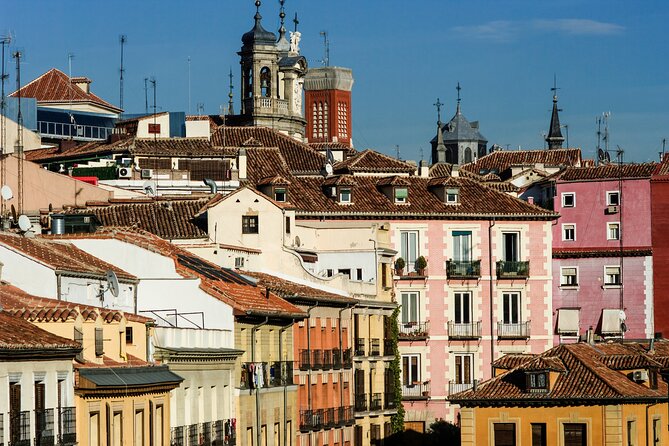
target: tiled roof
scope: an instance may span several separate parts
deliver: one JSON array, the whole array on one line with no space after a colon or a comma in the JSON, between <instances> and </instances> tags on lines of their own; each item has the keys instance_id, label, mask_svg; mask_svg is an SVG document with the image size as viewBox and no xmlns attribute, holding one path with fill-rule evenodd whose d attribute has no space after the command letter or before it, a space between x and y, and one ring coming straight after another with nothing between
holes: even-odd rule
<instances>
[{"instance_id":1,"label":"tiled roof","mask_svg":"<svg viewBox=\"0 0 669 446\"><path fill-rule=\"evenodd\" d=\"M261 186L268 185L290 185L290 181L280 175L276 175L268 177L262 179L258 181L257 185Z\"/></svg>"},{"instance_id":2,"label":"tiled roof","mask_svg":"<svg viewBox=\"0 0 669 446\"><path fill-rule=\"evenodd\" d=\"M492 215L501 218L529 218L554 219L557 214L488 187L476 181L464 178L450 178L449 183L460 187L459 204L445 204L428 186L430 179L417 177L404 177L409 182L407 203L396 204L380 191L376 183L379 177L355 176L356 185L352 187L351 203L340 204L335 197L330 197L325 191L323 177L294 178L290 187L291 204L295 207L297 215L319 215L334 216L338 214L344 215L348 218L360 218L364 216L391 218L485 218Z\"/></svg>"},{"instance_id":3,"label":"tiled roof","mask_svg":"<svg viewBox=\"0 0 669 446\"><path fill-rule=\"evenodd\" d=\"M603 180L616 180L622 177L624 179L635 179L650 178L652 173L656 170L658 163L650 162L651 163L631 164L623 164L622 166L613 163L591 167L571 167L564 170L559 176L559 181L580 181Z\"/></svg>"},{"instance_id":4,"label":"tiled roof","mask_svg":"<svg viewBox=\"0 0 669 446\"><path fill-rule=\"evenodd\" d=\"M16 97L20 93L21 97L34 98L40 103L45 103L82 102L90 102L118 112L123 111L92 93L87 93L80 88L74 85L74 81L80 78L72 78L72 83L66 74L57 69L53 68L36 79L25 85L19 90L9 96Z\"/></svg>"},{"instance_id":5,"label":"tiled roof","mask_svg":"<svg viewBox=\"0 0 669 446\"><path fill-rule=\"evenodd\" d=\"M13 315L6 311L0 311L0 356L10 355L15 352L37 350L64 350L64 352L70 352L73 358L77 351L81 347L79 343L56 335L44 330L21 318Z\"/></svg>"},{"instance_id":6,"label":"tiled roof","mask_svg":"<svg viewBox=\"0 0 669 446\"><path fill-rule=\"evenodd\" d=\"M268 148L277 148L292 174L318 174L325 161L325 156L309 146L277 131L264 127L237 127L221 126L211 136L212 143L217 146L229 148L239 148L246 147L249 160L254 156L258 156L259 151L250 151L247 147L261 147L263 151ZM272 170L268 172L252 172L252 166L248 165L249 177L264 177L278 173L284 173L275 171L275 167L270 164L260 164L259 168Z\"/></svg>"},{"instance_id":7,"label":"tiled roof","mask_svg":"<svg viewBox=\"0 0 669 446\"><path fill-rule=\"evenodd\" d=\"M276 148L246 148L247 160L247 178L249 183L256 184L264 178L271 176L281 176L287 179L291 174L291 169L282 153L280 149Z\"/></svg>"},{"instance_id":8,"label":"tiled roof","mask_svg":"<svg viewBox=\"0 0 669 446\"><path fill-rule=\"evenodd\" d=\"M353 186L357 184L356 178L351 175L338 175L336 176L331 176L323 180L322 184L325 186Z\"/></svg>"},{"instance_id":9,"label":"tiled roof","mask_svg":"<svg viewBox=\"0 0 669 446\"><path fill-rule=\"evenodd\" d=\"M621 366L642 365L655 368L660 361L654 361L656 353L647 352L645 348L636 345L620 344L601 344L591 345L583 343L559 345L518 366L467 391L451 396L450 400L462 406L487 406L496 405L513 406L533 404L550 406L563 403L567 401L571 404L586 404L610 402L658 401L667 399L667 385L662 379L658 379L658 387L654 389L632 380L619 370L628 370ZM558 376L548 392L526 392L525 371L555 370ZM637 359L631 359L630 356L641 356ZM655 345L667 343L658 341Z\"/></svg>"},{"instance_id":10,"label":"tiled roof","mask_svg":"<svg viewBox=\"0 0 669 446\"><path fill-rule=\"evenodd\" d=\"M505 151L507 150L496 150L480 158L475 162L461 166L461 170L465 170L474 173L479 174L483 170L489 171L493 169L497 169L501 177L506 179L510 176L510 172L505 172L513 166L528 166L538 164L543 164L546 166L580 166L581 160L581 150L577 148L571 149L533 150Z\"/></svg>"},{"instance_id":11,"label":"tiled roof","mask_svg":"<svg viewBox=\"0 0 669 446\"><path fill-rule=\"evenodd\" d=\"M337 163L334 167L335 173L377 173L381 172L394 173L415 173L416 167L410 164L372 150L367 149L341 162Z\"/></svg>"},{"instance_id":12,"label":"tiled roof","mask_svg":"<svg viewBox=\"0 0 669 446\"><path fill-rule=\"evenodd\" d=\"M119 137L121 138L112 142L100 141L91 141L64 147L54 147L31 150L24 153L27 160L35 162L43 162L70 159L74 159L92 156L100 156L109 154L128 153L134 142L134 138L130 137Z\"/></svg>"},{"instance_id":13,"label":"tiled roof","mask_svg":"<svg viewBox=\"0 0 669 446\"><path fill-rule=\"evenodd\" d=\"M94 213L104 226L111 226L143 229L165 239L171 240L178 239L207 238L206 222L197 221L195 216L198 212L207 202L208 198L197 198L171 199L172 200L155 199L148 202L136 201L107 202L93 203L87 203L86 209L77 209L70 212L77 213Z\"/></svg>"},{"instance_id":14,"label":"tiled roof","mask_svg":"<svg viewBox=\"0 0 669 446\"><path fill-rule=\"evenodd\" d=\"M51 322L73 320L80 315L84 321L96 321L99 315L104 322L120 321L124 315L130 321L144 323L152 321L152 319L138 315L107 308L103 308L62 301L54 299L44 298L31 295L9 284L0 284L0 305L4 311L30 322Z\"/></svg>"},{"instance_id":15,"label":"tiled roof","mask_svg":"<svg viewBox=\"0 0 669 446\"><path fill-rule=\"evenodd\" d=\"M621 252L620 248L605 248L601 247L595 248L583 247L585 248L553 248L552 252L553 258L580 258L603 257L616 257L620 256ZM652 256L652 247L625 247L622 252L623 257L637 257Z\"/></svg>"},{"instance_id":16,"label":"tiled roof","mask_svg":"<svg viewBox=\"0 0 669 446\"><path fill-rule=\"evenodd\" d=\"M137 281L136 277L83 251L69 243L64 243L41 237L28 238L5 232L0 234L0 244L14 251L18 251L24 255L57 270L66 271L81 274L88 274L105 278L107 270L113 270L119 279L129 281Z\"/></svg>"},{"instance_id":17,"label":"tiled roof","mask_svg":"<svg viewBox=\"0 0 669 446\"><path fill-rule=\"evenodd\" d=\"M316 300L323 302L328 302L340 304L352 304L358 300L318 289L309 286L297 283L265 273L255 272L244 272L243 274L256 278L258 280L258 284L267 288L273 292L286 299L298 298L304 298Z\"/></svg>"},{"instance_id":18,"label":"tiled roof","mask_svg":"<svg viewBox=\"0 0 669 446\"><path fill-rule=\"evenodd\" d=\"M395 176L386 177L382 178L377 181L377 186L409 186L410 183L406 177Z\"/></svg>"},{"instance_id":19,"label":"tiled roof","mask_svg":"<svg viewBox=\"0 0 669 446\"><path fill-rule=\"evenodd\" d=\"M335 150L343 150L351 155L352 155L358 152L347 144L339 142L311 142L307 144L313 148L317 150L321 150L322 151L328 148Z\"/></svg>"},{"instance_id":20,"label":"tiled roof","mask_svg":"<svg viewBox=\"0 0 669 446\"><path fill-rule=\"evenodd\" d=\"M136 138L134 144L130 149L131 154L139 156L158 156L181 157L231 157L236 156L236 150L232 150L228 148L216 147L207 138L166 138L158 139L148 138L144 139Z\"/></svg>"},{"instance_id":21,"label":"tiled roof","mask_svg":"<svg viewBox=\"0 0 669 446\"><path fill-rule=\"evenodd\" d=\"M536 357L536 354L528 354L522 353L514 354L506 354L493 362L493 367L500 369L509 370L515 368L528 361Z\"/></svg>"},{"instance_id":22,"label":"tiled roof","mask_svg":"<svg viewBox=\"0 0 669 446\"><path fill-rule=\"evenodd\" d=\"M656 169L653 173L653 176L665 176L669 175L669 153L665 153L662 158L661 162L657 165Z\"/></svg>"},{"instance_id":23,"label":"tiled roof","mask_svg":"<svg viewBox=\"0 0 669 446\"><path fill-rule=\"evenodd\" d=\"M429 177L437 178L442 177L449 177L452 171L453 165L448 163L436 163L429 167L428 173Z\"/></svg>"}]
</instances>

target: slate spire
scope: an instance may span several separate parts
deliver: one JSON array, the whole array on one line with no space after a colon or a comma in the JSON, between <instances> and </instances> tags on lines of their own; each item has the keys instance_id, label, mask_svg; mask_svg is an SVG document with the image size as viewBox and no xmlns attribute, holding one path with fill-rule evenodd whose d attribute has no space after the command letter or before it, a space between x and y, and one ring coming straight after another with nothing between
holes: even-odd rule
<instances>
[{"instance_id":1,"label":"slate spire","mask_svg":"<svg viewBox=\"0 0 669 446\"><path fill-rule=\"evenodd\" d=\"M548 135L546 137L546 141L548 144L548 149L557 149L561 148L564 141L564 138L561 133L561 128L559 118L559 112L560 110L557 105L558 100L557 95L557 88L555 79L554 82L554 87L550 89L553 91L553 106L552 113Z\"/></svg>"}]
</instances>

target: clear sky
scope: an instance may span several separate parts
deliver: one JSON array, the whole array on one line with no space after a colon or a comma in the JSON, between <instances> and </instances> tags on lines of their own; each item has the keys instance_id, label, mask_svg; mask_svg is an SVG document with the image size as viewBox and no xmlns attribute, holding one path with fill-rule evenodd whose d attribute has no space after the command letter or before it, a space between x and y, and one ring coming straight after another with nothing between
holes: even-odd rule
<instances>
[{"instance_id":1,"label":"clear sky","mask_svg":"<svg viewBox=\"0 0 669 446\"><path fill-rule=\"evenodd\" d=\"M357 149L372 148L394 155L398 144L403 159L429 158L429 141L436 133L436 98L446 104L441 115L447 121L455 111L457 81L461 82L462 112L470 121L479 120L481 133L492 143L515 149L541 149L551 116L553 76L557 76L561 123L568 125L569 146L582 148L585 157L594 157L596 142L596 117L609 111L610 147L622 146L626 161L657 161L664 137L669 138L669 41L666 28L669 21L669 1L577 0L403 0L286 0L287 28L293 29L292 18L297 10L302 34L301 50L311 66L320 66L325 47L319 31L329 32L331 65L352 67L355 79L352 110L354 143ZM252 0L202 0L196 1L1 0L0 5L0 36L12 32L12 47L25 51L22 79L28 82L54 66L68 73L68 54L72 52L72 75L92 78L92 92L117 105L119 101L120 34L126 34L124 107L128 113L144 111L144 77L156 76L158 104L159 109L196 113L201 102L205 113L218 113L220 105L227 103L229 68L234 71L235 107L238 111L239 52L242 34L252 28L255 9ZM261 9L265 29L278 30L279 0L264 0ZM15 85L13 64L9 64L12 89ZM191 94L189 103L189 56Z\"/></svg>"}]
</instances>

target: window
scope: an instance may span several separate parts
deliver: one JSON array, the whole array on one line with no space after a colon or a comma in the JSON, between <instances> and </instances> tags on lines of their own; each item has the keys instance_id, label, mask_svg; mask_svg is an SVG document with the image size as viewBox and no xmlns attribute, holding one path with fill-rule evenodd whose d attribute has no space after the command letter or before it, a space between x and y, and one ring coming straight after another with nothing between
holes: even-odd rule
<instances>
[{"instance_id":1,"label":"window","mask_svg":"<svg viewBox=\"0 0 669 446\"><path fill-rule=\"evenodd\" d=\"M243 257L235 257L235 268L239 269L244 267L245 262L245 258Z\"/></svg>"},{"instance_id":2,"label":"window","mask_svg":"<svg viewBox=\"0 0 669 446\"><path fill-rule=\"evenodd\" d=\"M450 188L446 190L446 203L451 204L457 204L459 201L459 188Z\"/></svg>"},{"instance_id":3,"label":"window","mask_svg":"<svg viewBox=\"0 0 669 446\"><path fill-rule=\"evenodd\" d=\"M286 216L285 219L285 232L286 234L290 234L291 232L291 218L288 216Z\"/></svg>"},{"instance_id":4,"label":"window","mask_svg":"<svg viewBox=\"0 0 669 446\"><path fill-rule=\"evenodd\" d=\"M113 412L111 431L111 440L110 444L113 446L122 446L123 442L123 413L120 411Z\"/></svg>"},{"instance_id":5,"label":"window","mask_svg":"<svg viewBox=\"0 0 669 446\"><path fill-rule=\"evenodd\" d=\"M100 416L99 412L91 412L89 415L89 439L88 444L92 446L100 446Z\"/></svg>"},{"instance_id":6,"label":"window","mask_svg":"<svg viewBox=\"0 0 669 446\"><path fill-rule=\"evenodd\" d=\"M287 193L286 188L280 187L276 187L278 188L274 188L274 197L275 201L280 202L285 202L287 199Z\"/></svg>"},{"instance_id":7,"label":"window","mask_svg":"<svg viewBox=\"0 0 669 446\"><path fill-rule=\"evenodd\" d=\"M503 241L503 252L504 256L503 260L509 262L519 262L519 233L515 232L506 232L502 233Z\"/></svg>"},{"instance_id":8,"label":"window","mask_svg":"<svg viewBox=\"0 0 669 446\"><path fill-rule=\"evenodd\" d=\"M340 188L339 191L339 202L342 203L351 203L351 189L349 188Z\"/></svg>"},{"instance_id":9,"label":"window","mask_svg":"<svg viewBox=\"0 0 669 446\"><path fill-rule=\"evenodd\" d=\"M402 367L403 385L410 386L416 383L420 382L420 355L406 355L402 357Z\"/></svg>"},{"instance_id":10,"label":"window","mask_svg":"<svg viewBox=\"0 0 669 446\"><path fill-rule=\"evenodd\" d=\"M469 354L455 354L455 384L472 384L473 382L472 363L473 355Z\"/></svg>"},{"instance_id":11,"label":"window","mask_svg":"<svg viewBox=\"0 0 669 446\"><path fill-rule=\"evenodd\" d=\"M355 275L357 281L362 281L363 279L363 269L361 268L357 268L356 271L356 277Z\"/></svg>"},{"instance_id":12,"label":"window","mask_svg":"<svg viewBox=\"0 0 669 446\"><path fill-rule=\"evenodd\" d=\"M395 203L405 203L407 202L408 194L408 189L405 187L395 187L394 190L394 199Z\"/></svg>"},{"instance_id":13,"label":"window","mask_svg":"<svg viewBox=\"0 0 669 446\"><path fill-rule=\"evenodd\" d=\"M95 355L98 356L102 356L104 353L103 332L103 328L95 328Z\"/></svg>"},{"instance_id":14,"label":"window","mask_svg":"<svg viewBox=\"0 0 669 446\"><path fill-rule=\"evenodd\" d=\"M471 261L471 253L472 235L471 231L453 231L453 257L454 261L467 262Z\"/></svg>"},{"instance_id":15,"label":"window","mask_svg":"<svg viewBox=\"0 0 669 446\"><path fill-rule=\"evenodd\" d=\"M503 293L503 323L508 324L517 324L521 321L520 298L520 293Z\"/></svg>"},{"instance_id":16,"label":"window","mask_svg":"<svg viewBox=\"0 0 669 446\"><path fill-rule=\"evenodd\" d=\"M562 193L562 207L575 207L575 194L573 193Z\"/></svg>"},{"instance_id":17,"label":"window","mask_svg":"<svg viewBox=\"0 0 669 446\"><path fill-rule=\"evenodd\" d=\"M260 79L261 97L271 97L271 73L269 67L263 67L260 72Z\"/></svg>"},{"instance_id":18,"label":"window","mask_svg":"<svg viewBox=\"0 0 669 446\"><path fill-rule=\"evenodd\" d=\"M566 423L563 425L564 435L564 446L587 446L586 424L580 423Z\"/></svg>"},{"instance_id":19,"label":"window","mask_svg":"<svg viewBox=\"0 0 669 446\"><path fill-rule=\"evenodd\" d=\"M347 278L351 279L351 269L338 269L338 274L342 274L346 276L347 276Z\"/></svg>"},{"instance_id":20,"label":"window","mask_svg":"<svg viewBox=\"0 0 669 446\"><path fill-rule=\"evenodd\" d=\"M135 440L134 444L137 446L144 446L144 411L140 409L135 411L135 424L134 426Z\"/></svg>"},{"instance_id":21,"label":"window","mask_svg":"<svg viewBox=\"0 0 669 446\"><path fill-rule=\"evenodd\" d=\"M620 238L620 223L615 222L613 223L607 223L607 240L619 240Z\"/></svg>"},{"instance_id":22,"label":"window","mask_svg":"<svg viewBox=\"0 0 669 446\"><path fill-rule=\"evenodd\" d=\"M464 162L465 164L473 162L472 161L472 151L470 147L466 147L464 151Z\"/></svg>"},{"instance_id":23,"label":"window","mask_svg":"<svg viewBox=\"0 0 669 446\"><path fill-rule=\"evenodd\" d=\"M620 266L605 266L604 271L604 285L621 285Z\"/></svg>"},{"instance_id":24,"label":"window","mask_svg":"<svg viewBox=\"0 0 669 446\"><path fill-rule=\"evenodd\" d=\"M411 325L416 324L419 320L419 292L402 292L401 295L401 318L402 324L407 324Z\"/></svg>"},{"instance_id":25,"label":"window","mask_svg":"<svg viewBox=\"0 0 669 446\"><path fill-rule=\"evenodd\" d=\"M515 446L516 444L515 423L494 423L494 446Z\"/></svg>"},{"instance_id":26,"label":"window","mask_svg":"<svg viewBox=\"0 0 669 446\"><path fill-rule=\"evenodd\" d=\"M258 234L259 232L258 216L242 216L242 234Z\"/></svg>"},{"instance_id":27,"label":"window","mask_svg":"<svg viewBox=\"0 0 669 446\"><path fill-rule=\"evenodd\" d=\"M562 227L563 236L562 237L563 241L574 241L575 239L575 231L576 225L574 224L563 224Z\"/></svg>"},{"instance_id":28,"label":"window","mask_svg":"<svg viewBox=\"0 0 669 446\"><path fill-rule=\"evenodd\" d=\"M407 271L411 272L415 270L415 264L418 257L418 231L402 231L400 234L401 245L400 252L401 257L405 260Z\"/></svg>"},{"instance_id":29,"label":"window","mask_svg":"<svg viewBox=\"0 0 669 446\"><path fill-rule=\"evenodd\" d=\"M539 372L529 372L527 375L527 387L530 392L543 391L548 391L548 373L544 371Z\"/></svg>"},{"instance_id":30,"label":"window","mask_svg":"<svg viewBox=\"0 0 669 446\"><path fill-rule=\"evenodd\" d=\"M653 429L653 441L652 445L655 446L659 446L661 443L661 439L660 441L662 429L661 424L661 420L656 418L655 420L654 418L652 423Z\"/></svg>"},{"instance_id":31,"label":"window","mask_svg":"<svg viewBox=\"0 0 669 446\"><path fill-rule=\"evenodd\" d=\"M471 293L467 292L459 292L454 294L455 304L454 306L455 310L454 319L456 324L466 324L471 323Z\"/></svg>"},{"instance_id":32,"label":"window","mask_svg":"<svg viewBox=\"0 0 669 446\"><path fill-rule=\"evenodd\" d=\"M531 423L532 435L532 446L546 446L546 423Z\"/></svg>"},{"instance_id":33,"label":"window","mask_svg":"<svg viewBox=\"0 0 669 446\"><path fill-rule=\"evenodd\" d=\"M125 332L125 340L126 344L133 344L134 339L133 338L133 327L126 327Z\"/></svg>"},{"instance_id":34,"label":"window","mask_svg":"<svg viewBox=\"0 0 669 446\"><path fill-rule=\"evenodd\" d=\"M619 193L618 191L611 191L607 192L607 205L610 206L617 206L620 204Z\"/></svg>"},{"instance_id":35,"label":"window","mask_svg":"<svg viewBox=\"0 0 669 446\"><path fill-rule=\"evenodd\" d=\"M160 405L156 405L154 421L153 426L150 427L155 431L154 437L155 443L157 445L163 445L164 415L164 409L162 404L158 404Z\"/></svg>"},{"instance_id":36,"label":"window","mask_svg":"<svg viewBox=\"0 0 669 446\"><path fill-rule=\"evenodd\" d=\"M634 420L628 420L627 423L627 446L636 446L637 442L636 441L637 432L636 431L636 421Z\"/></svg>"},{"instance_id":37,"label":"window","mask_svg":"<svg viewBox=\"0 0 669 446\"><path fill-rule=\"evenodd\" d=\"M561 287L573 287L578 286L578 282L577 267L561 267L561 276L560 283Z\"/></svg>"}]
</instances>

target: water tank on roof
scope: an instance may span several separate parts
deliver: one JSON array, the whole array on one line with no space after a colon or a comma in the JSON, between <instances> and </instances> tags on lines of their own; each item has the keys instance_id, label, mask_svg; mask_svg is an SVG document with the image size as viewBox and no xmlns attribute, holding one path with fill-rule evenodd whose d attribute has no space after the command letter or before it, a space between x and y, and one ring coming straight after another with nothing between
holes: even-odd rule
<instances>
[{"instance_id":1,"label":"water tank on roof","mask_svg":"<svg viewBox=\"0 0 669 446\"><path fill-rule=\"evenodd\" d=\"M65 234L65 216L62 214L51 214L51 234Z\"/></svg>"}]
</instances>

